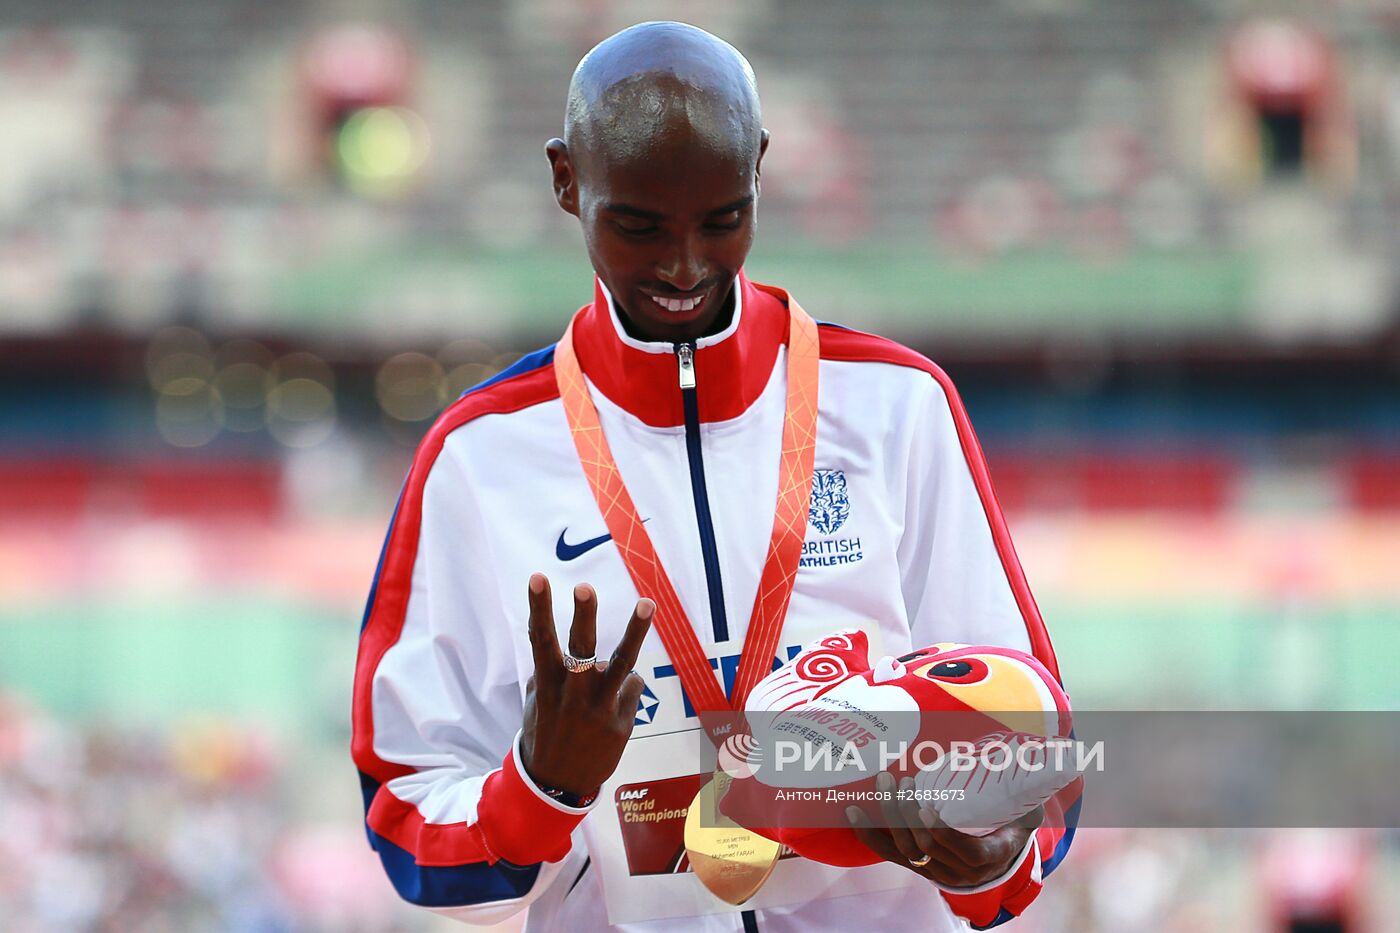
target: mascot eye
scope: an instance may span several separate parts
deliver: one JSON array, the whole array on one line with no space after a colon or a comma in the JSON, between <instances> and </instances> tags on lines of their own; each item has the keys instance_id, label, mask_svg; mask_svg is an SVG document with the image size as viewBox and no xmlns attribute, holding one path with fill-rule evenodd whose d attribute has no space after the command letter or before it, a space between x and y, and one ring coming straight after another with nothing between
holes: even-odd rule
<instances>
[{"instance_id":1,"label":"mascot eye","mask_svg":"<svg viewBox=\"0 0 1400 933\"><path fill-rule=\"evenodd\" d=\"M944 661L933 665L928 670L926 676L941 681L962 684L978 683L988 676L988 668L980 659L970 658Z\"/></svg>"},{"instance_id":2,"label":"mascot eye","mask_svg":"<svg viewBox=\"0 0 1400 933\"><path fill-rule=\"evenodd\" d=\"M925 650L920 650L898 657L898 661L906 663L927 655L929 653Z\"/></svg>"}]
</instances>

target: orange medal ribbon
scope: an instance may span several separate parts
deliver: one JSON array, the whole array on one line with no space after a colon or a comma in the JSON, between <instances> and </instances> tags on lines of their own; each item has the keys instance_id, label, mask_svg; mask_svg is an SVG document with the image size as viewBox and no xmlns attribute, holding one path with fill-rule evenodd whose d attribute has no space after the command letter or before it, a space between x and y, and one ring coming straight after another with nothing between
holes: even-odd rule
<instances>
[{"instance_id":1,"label":"orange medal ribbon","mask_svg":"<svg viewBox=\"0 0 1400 933\"><path fill-rule=\"evenodd\" d=\"M818 327L790 295L786 406L777 499L772 532L741 655L732 698L727 700L623 481L605 437L573 346L573 321L556 347L554 365L565 413L585 475L616 546L639 593L656 601L654 625L696 712L742 710L745 699L760 680L770 672L798 570L809 513L815 449L819 356Z\"/></svg>"}]
</instances>

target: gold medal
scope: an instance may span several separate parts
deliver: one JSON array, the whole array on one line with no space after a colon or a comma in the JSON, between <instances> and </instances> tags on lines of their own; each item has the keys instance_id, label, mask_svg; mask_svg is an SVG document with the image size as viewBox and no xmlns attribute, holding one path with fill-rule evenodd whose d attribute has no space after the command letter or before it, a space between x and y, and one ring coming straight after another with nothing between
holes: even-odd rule
<instances>
[{"instance_id":1,"label":"gold medal","mask_svg":"<svg viewBox=\"0 0 1400 933\"><path fill-rule=\"evenodd\" d=\"M729 788L733 778L721 771L716 771L712 779L701 788L690 805L685 823L684 842L692 871L705 887L721 899L736 906L745 903L761 888L773 871L781 854L782 845L743 827L719 812L719 803Z\"/></svg>"}]
</instances>

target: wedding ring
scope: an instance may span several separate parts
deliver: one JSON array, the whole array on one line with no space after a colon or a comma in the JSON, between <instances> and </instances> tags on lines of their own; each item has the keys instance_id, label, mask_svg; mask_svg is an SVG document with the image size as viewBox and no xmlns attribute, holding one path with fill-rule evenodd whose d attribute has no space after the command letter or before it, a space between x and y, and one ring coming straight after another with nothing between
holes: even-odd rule
<instances>
[{"instance_id":1,"label":"wedding ring","mask_svg":"<svg viewBox=\"0 0 1400 933\"><path fill-rule=\"evenodd\" d=\"M565 653L562 657L563 665L568 672L575 673L583 672L596 669L597 664L597 659L596 655L592 655L586 658L579 658L575 657L570 654Z\"/></svg>"},{"instance_id":2,"label":"wedding ring","mask_svg":"<svg viewBox=\"0 0 1400 933\"><path fill-rule=\"evenodd\" d=\"M925 854L916 859L909 859L908 861L912 866L921 868L927 865L931 862L932 858L930 854Z\"/></svg>"}]
</instances>

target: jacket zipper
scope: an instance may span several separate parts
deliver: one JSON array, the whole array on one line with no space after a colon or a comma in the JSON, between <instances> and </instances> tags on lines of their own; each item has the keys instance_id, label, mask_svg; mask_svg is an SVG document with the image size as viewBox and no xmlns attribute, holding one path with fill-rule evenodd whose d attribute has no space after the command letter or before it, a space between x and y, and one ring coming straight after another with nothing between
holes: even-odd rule
<instances>
[{"instance_id":1,"label":"jacket zipper","mask_svg":"<svg viewBox=\"0 0 1400 933\"><path fill-rule=\"evenodd\" d=\"M718 641L728 641L729 635L718 558L716 539L710 509L702 455L693 344L681 343L676 346L683 405L686 444L692 489L705 571L714 638Z\"/></svg>"},{"instance_id":2,"label":"jacket zipper","mask_svg":"<svg viewBox=\"0 0 1400 933\"><path fill-rule=\"evenodd\" d=\"M714 636L717 642L728 641L728 627L718 560L716 540L708 498L699 427L697 380L694 365L694 345L687 342L676 345L679 382L682 394L686 443L693 495L706 577ZM742 930L746 933L758 933L759 929L755 910L744 910L741 915Z\"/></svg>"},{"instance_id":3,"label":"jacket zipper","mask_svg":"<svg viewBox=\"0 0 1400 933\"><path fill-rule=\"evenodd\" d=\"M693 390L697 387L694 366L694 347L688 343L683 343L678 345L676 350L678 359L679 371L679 385L682 390Z\"/></svg>"}]
</instances>

